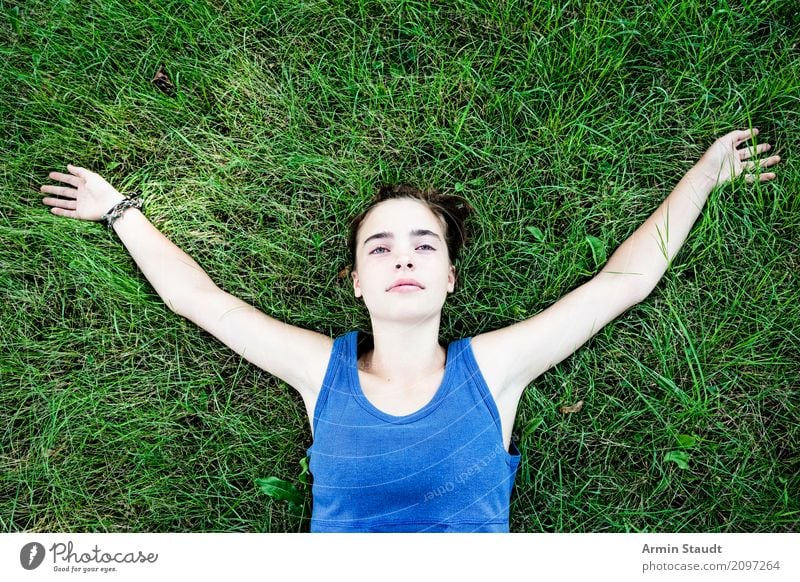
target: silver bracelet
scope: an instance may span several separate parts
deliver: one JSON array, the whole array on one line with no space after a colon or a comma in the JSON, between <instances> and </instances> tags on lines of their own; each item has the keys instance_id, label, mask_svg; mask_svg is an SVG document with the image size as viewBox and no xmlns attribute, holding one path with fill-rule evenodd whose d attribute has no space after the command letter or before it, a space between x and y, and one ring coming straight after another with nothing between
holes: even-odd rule
<instances>
[{"instance_id":1,"label":"silver bracelet","mask_svg":"<svg viewBox=\"0 0 800 582\"><path fill-rule=\"evenodd\" d=\"M105 221L108 228L112 228L113 222L120 218L124 212L130 208L142 209L143 203L138 194L133 197L126 197L109 210L108 212L101 217L101 220Z\"/></svg>"}]
</instances>

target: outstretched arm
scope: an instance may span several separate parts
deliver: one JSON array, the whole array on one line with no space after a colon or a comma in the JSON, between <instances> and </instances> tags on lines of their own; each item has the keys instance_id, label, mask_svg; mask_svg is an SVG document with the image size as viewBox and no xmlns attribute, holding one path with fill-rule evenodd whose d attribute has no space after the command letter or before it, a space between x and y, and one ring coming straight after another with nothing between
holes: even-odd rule
<instances>
[{"instance_id":1,"label":"outstretched arm","mask_svg":"<svg viewBox=\"0 0 800 582\"><path fill-rule=\"evenodd\" d=\"M160 232L138 209L129 208L112 225L140 269L164 302L176 313L190 320L219 339L229 347L259 367L287 382L301 393L311 414L315 397L322 383L332 344L327 336L278 321L219 288L195 261ZM53 214L83 220L98 220L124 197L98 174L80 167L68 166L69 174L53 172L49 177L70 186L43 185L41 192L58 196L44 198L43 203L52 207Z\"/></svg>"},{"instance_id":2,"label":"outstretched arm","mask_svg":"<svg viewBox=\"0 0 800 582\"><path fill-rule=\"evenodd\" d=\"M746 182L751 183L757 180L753 172L758 168L767 168L780 162L779 155L758 160L759 155L771 149L771 145L767 143L752 146L738 147L757 136L759 129L731 132L716 140L697 163L691 168L657 210L618 248L597 277L624 280L624 286L633 290L638 297L646 297L656 286L675 256L681 248L713 188L731 180L744 172ZM775 173L760 173L760 181L775 179Z\"/></svg>"},{"instance_id":3,"label":"outstretched arm","mask_svg":"<svg viewBox=\"0 0 800 582\"><path fill-rule=\"evenodd\" d=\"M642 301L655 287L669 264L684 242L712 189L745 172L745 180L754 181L753 170L771 166L781 161L777 155L758 161L757 156L770 149L769 144L760 144L757 148L737 149L740 145L757 134L758 130L732 132L718 139L684 177L655 213L620 246L600 273L533 317L507 327L478 335L472 339L472 347L482 373L494 396L504 424L512 423L521 393L535 378L573 353L606 325L634 305ZM765 181L775 178L774 173L760 173L760 180Z\"/></svg>"},{"instance_id":4,"label":"outstretched arm","mask_svg":"<svg viewBox=\"0 0 800 582\"><path fill-rule=\"evenodd\" d=\"M177 313L184 315L190 306L186 304L193 296L194 291L211 289L217 286L194 260L170 241L137 209L131 208L115 221L112 226L144 275L168 307ZM84 220L97 221L124 197L100 175L84 168L68 165L69 174L53 172L48 175L51 179L65 183L72 187L44 185L40 188L42 192L56 195L63 198L46 197L42 203L52 207L51 212L57 215Z\"/></svg>"}]
</instances>

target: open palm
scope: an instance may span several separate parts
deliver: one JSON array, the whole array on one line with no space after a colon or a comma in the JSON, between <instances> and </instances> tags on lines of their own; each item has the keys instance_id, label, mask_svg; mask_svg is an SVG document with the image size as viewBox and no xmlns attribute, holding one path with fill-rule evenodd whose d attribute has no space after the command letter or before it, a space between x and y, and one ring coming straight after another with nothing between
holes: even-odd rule
<instances>
[{"instance_id":1,"label":"open palm","mask_svg":"<svg viewBox=\"0 0 800 582\"><path fill-rule=\"evenodd\" d=\"M751 183L757 180L764 181L773 179L777 176L772 172L761 173L760 170L774 165L780 161L780 157L776 155L763 159L756 157L771 149L771 145L767 143L739 148L740 145L755 137L760 131L756 128L751 129L733 131L717 139L701 158L696 167L701 170L706 177L715 181L715 185L721 185L737 177L744 172L746 182Z\"/></svg>"},{"instance_id":2,"label":"open palm","mask_svg":"<svg viewBox=\"0 0 800 582\"><path fill-rule=\"evenodd\" d=\"M84 168L68 165L69 174L50 172L49 177L54 180L67 184L72 187L44 185L40 188L42 192L58 196L45 198L41 201L46 205L53 207L50 212L57 215L84 220L97 221L116 204L125 198L100 175Z\"/></svg>"}]
</instances>

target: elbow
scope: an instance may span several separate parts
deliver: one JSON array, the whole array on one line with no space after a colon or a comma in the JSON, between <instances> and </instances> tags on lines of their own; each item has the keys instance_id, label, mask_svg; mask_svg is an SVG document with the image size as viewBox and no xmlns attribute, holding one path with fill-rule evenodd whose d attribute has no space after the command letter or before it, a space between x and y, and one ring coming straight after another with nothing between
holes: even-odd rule
<instances>
[{"instance_id":1,"label":"elbow","mask_svg":"<svg viewBox=\"0 0 800 582\"><path fill-rule=\"evenodd\" d=\"M183 311L181 308L181 302L176 297L172 296L163 296L162 299L165 305L174 313L178 315L185 316Z\"/></svg>"},{"instance_id":2,"label":"elbow","mask_svg":"<svg viewBox=\"0 0 800 582\"><path fill-rule=\"evenodd\" d=\"M605 277L601 280L611 286L604 291L609 297L613 297L622 302L632 305L638 304L648 297L655 287L655 284L651 284L649 281L635 280L631 278L622 279L617 276L613 277ZM617 273L602 271L601 274L612 275Z\"/></svg>"},{"instance_id":3,"label":"elbow","mask_svg":"<svg viewBox=\"0 0 800 582\"><path fill-rule=\"evenodd\" d=\"M632 293L632 298L633 304L637 304L642 302L651 294L655 287L653 286L647 286L636 289L634 293Z\"/></svg>"},{"instance_id":4,"label":"elbow","mask_svg":"<svg viewBox=\"0 0 800 582\"><path fill-rule=\"evenodd\" d=\"M189 303L187 300L187 293L183 290L176 290L174 289L169 292L158 293L164 303L172 312L187 318L187 314L186 310Z\"/></svg>"},{"instance_id":5,"label":"elbow","mask_svg":"<svg viewBox=\"0 0 800 582\"><path fill-rule=\"evenodd\" d=\"M171 293L162 295L162 299L171 311L193 322L202 310L203 306L207 306L214 296L214 293L221 292L216 286L211 285L207 287L186 287L178 289Z\"/></svg>"},{"instance_id":6,"label":"elbow","mask_svg":"<svg viewBox=\"0 0 800 582\"><path fill-rule=\"evenodd\" d=\"M183 315L179 308L178 304L175 303L172 299L168 298L167 297L164 301L167 306L172 312L177 314L179 315Z\"/></svg>"}]
</instances>

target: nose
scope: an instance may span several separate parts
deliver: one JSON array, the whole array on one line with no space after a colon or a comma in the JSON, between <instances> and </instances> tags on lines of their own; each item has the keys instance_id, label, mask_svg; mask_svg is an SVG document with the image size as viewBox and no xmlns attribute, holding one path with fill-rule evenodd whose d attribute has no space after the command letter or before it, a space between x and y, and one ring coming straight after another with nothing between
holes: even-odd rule
<instances>
[{"instance_id":1,"label":"nose","mask_svg":"<svg viewBox=\"0 0 800 582\"><path fill-rule=\"evenodd\" d=\"M402 255L398 256L396 264L396 269L401 269L405 264L405 268L410 269L414 269L414 265L409 255Z\"/></svg>"}]
</instances>

